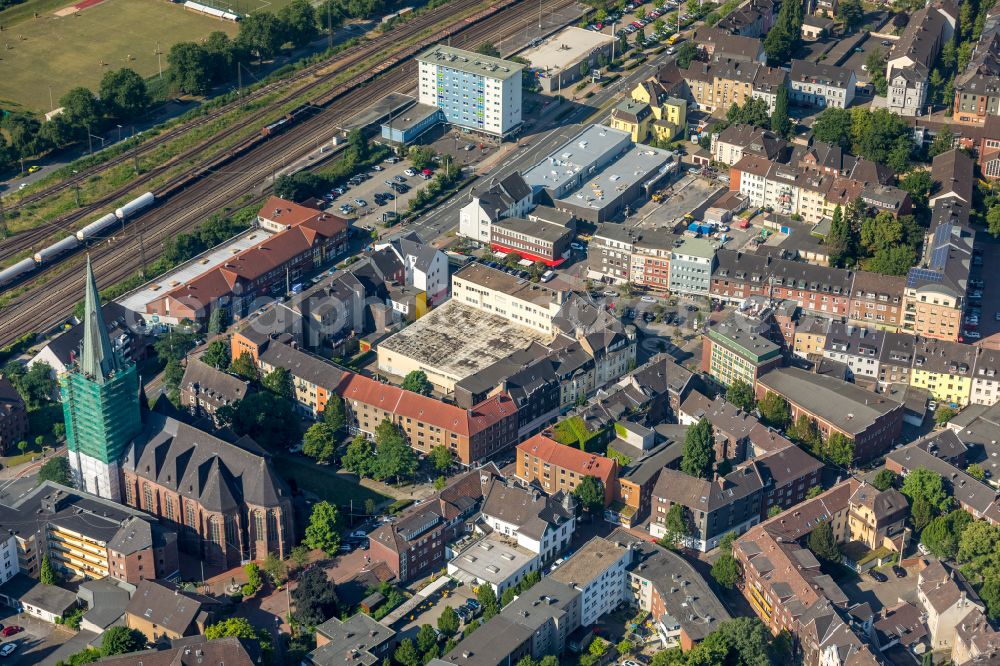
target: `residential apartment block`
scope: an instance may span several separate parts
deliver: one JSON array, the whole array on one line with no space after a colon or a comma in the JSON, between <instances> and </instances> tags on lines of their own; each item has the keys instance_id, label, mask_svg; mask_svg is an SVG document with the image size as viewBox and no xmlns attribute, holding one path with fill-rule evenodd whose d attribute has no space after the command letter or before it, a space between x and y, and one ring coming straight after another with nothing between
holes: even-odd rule
<instances>
[{"instance_id":1,"label":"residential apartment block","mask_svg":"<svg viewBox=\"0 0 1000 666\"><path fill-rule=\"evenodd\" d=\"M522 125L522 71L524 66L515 62L438 44L419 55L418 103L441 108L448 123L457 127L503 138L517 130Z\"/></svg>"},{"instance_id":2,"label":"residential apartment block","mask_svg":"<svg viewBox=\"0 0 1000 666\"><path fill-rule=\"evenodd\" d=\"M790 99L798 105L823 108L848 108L854 99L857 82L857 77L852 69L838 66L793 59L789 75L790 91Z\"/></svg>"},{"instance_id":3,"label":"residential apartment block","mask_svg":"<svg viewBox=\"0 0 1000 666\"><path fill-rule=\"evenodd\" d=\"M605 493L605 505L610 504L617 494L618 463L601 455L587 453L577 448L561 444L543 434L539 434L518 445L516 456L516 476L526 483L537 485L551 496L558 492L571 493L585 477L593 477L599 481Z\"/></svg>"}]
</instances>

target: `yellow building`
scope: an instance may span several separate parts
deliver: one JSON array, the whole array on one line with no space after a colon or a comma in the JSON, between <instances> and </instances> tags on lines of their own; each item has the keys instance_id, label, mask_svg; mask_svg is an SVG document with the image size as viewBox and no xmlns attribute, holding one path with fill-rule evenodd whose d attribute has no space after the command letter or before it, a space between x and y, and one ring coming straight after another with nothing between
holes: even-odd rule
<instances>
[{"instance_id":1,"label":"yellow building","mask_svg":"<svg viewBox=\"0 0 1000 666\"><path fill-rule=\"evenodd\" d=\"M661 104L652 107L652 112L655 119L651 126L654 138L659 141L670 141L684 132L686 125L686 116L687 104L686 100L668 96Z\"/></svg>"},{"instance_id":2,"label":"yellow building","mask_svg":"<svg viewBox=\"0 0 1000 666\"><path fill-rule=\"evenodd\" d=\"M629 133L633 142L637 143L644 142L649 132L649 127L653 117L651 109L649 104L631 99L626 99L614 108L611 115L611 127Z\"/></svg>"},{"instance_id":3,"label":"yellow building","mask_svg":"<svg viewBox=\"0 0 1000 666\"><path fill-rule=\"evenodd\" d=\"M53 568L71 571L73 575L91 579L99 579L109 575L109 567L106 543L84 535L60 525L49 523L47 537Z\"/></svg>"},{"instance_id":4,"label":"yellow building","mask_svg":"<svg viewBox=\"0 0 1000 666\"><path fill-rule=\"evenodd\" d=\"M822 355L826 342L830 321L821 317L805 317L795 329L793 346L795 354L804 358L811 354Z\"/></svg>"},{"instance_id":5,"label":"yellow building","mask_svg":"<svg viewBox=\"0 0 1000 666\"><path fill-rule=\"evenodd\" d=\"M883 548L898 551L905 549L906 531L905 522L909 514L909 505L905 497L895 489L880 491L873 486L865 484L858 487L849 500L848 521L850 540L862 543L872 550Z\"/></svg>"},{"instance_id":6,"label":"yellow building","mask_svg":"<svg viewBox=\"0 0 1000 666\"><path fill-rule=\"evenodd\" d=\"M910 375L909 384L914 387L927 389L938 402L965 406L970 401L974 367L978 348L954 342L918 338L914 348L914 360Z\"/></svg>"}]
</instances>

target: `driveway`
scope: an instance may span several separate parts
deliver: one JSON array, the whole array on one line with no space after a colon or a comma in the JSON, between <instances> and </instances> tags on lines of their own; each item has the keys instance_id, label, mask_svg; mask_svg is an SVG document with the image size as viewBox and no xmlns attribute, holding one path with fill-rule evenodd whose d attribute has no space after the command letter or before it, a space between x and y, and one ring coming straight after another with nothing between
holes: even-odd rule
<instances>
[{"instance_id":1,"label":"driveway","mask_svg":"<svg viewBox=\"0 0 1000 666\"><path fill-rule=\"evenodd\" d=\"M844 583L841 587L851 603L868 602L874 611L878 612L881 608L895 605L901 600L914 604L918 603L916 590L918 575L917 568L907 569L907 577L899 579L895 578L890 567L878 569L889 578L885 583L877 583L866 574L862 574L860 578Z\"/></svg>"},{"instance_id":2,"label":"driveway","mask_svg":"<svg viewBox=\"0 0 1000 666\"><path fill-rule=\"evenodd\" d=\"M23 627L24 631L11 638L3 639L3 643L17 643L19 647L16 652L3 660L4 664L20 665L39 664L54 664L58 661L84 649L89 641L97 636L89 632L75 632L31 617L25 614L19 614L4 606L0 616L0 622L3 626L18 625Z\"/></svg>"}]
</instances>

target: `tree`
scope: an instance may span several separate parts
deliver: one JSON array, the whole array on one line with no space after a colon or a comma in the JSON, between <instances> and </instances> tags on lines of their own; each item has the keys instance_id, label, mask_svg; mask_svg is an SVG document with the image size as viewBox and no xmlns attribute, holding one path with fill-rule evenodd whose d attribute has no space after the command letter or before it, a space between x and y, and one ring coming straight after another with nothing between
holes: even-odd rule
<instances>
[{"instance_id":1,"label":"tree","mask_svg":"<svg viewBox=\"0 0 1000 666\"><path fill-rule=\"evenodd\" d=\"M40 467L37 478L39 484L45 481L51 481L66 486L73 486L70 465L66 457L53 457L48 460Z\"/></svg>"},{"instance_id":2,"label":"tree","mask_svg":"<svg viewBox=\"0 0 1000 666\"><path fill-rule=\"evenodd\" d=\"M445 636L450 638L456 634L459 628L460 620L454 608L446 606L437 620L437 627Z\"/></svg>"},{"instance_id":3,"label":"tree","mask_svg":"<svg viewBox=\"0 0 1000 666\"><path fill-rule=\"evenodd\" d=\"M954 134L949 129L942 129L936 135L928 149L928 155L932 158L937 155L948 151L953 148L956 138Z\"/></svg>"},{"instance_id":4,"label":"tree","mask_svg":"<svg viewBox=\"0 0 1000 666\"><path fill-rule=\"evenodd\" d=\"M266 448L276 450L286 447L295 433L299 432L298 420L293 411L290 402L267 391L259 391L247 395L238 402L220 407L215 415L222 424L230 426L238 436L252 436L254 440Z\"/></svg>"},{"instance_id":5,"label":"tree","mask_svg":"<svg viewBox=\"0 0 1000 666\"><path fill-rule=\"evenodd\" d=\"M982 466L977 463L972 463L965 470L968 475L974 478L979 481L985 481L986 476L985 471Z\"/></svg>"},{"instance_id":6,"label":"tree","mask_svg":"<svg viewBox=\"0 0 1000 666\"><path fill-rule=\"evenodd\" d=\"M231 363L230 370L232 373L248 381L256 381L258 377L258 372L257 367L254 363L253 359L248 352L243 352Z\"/></svg>"},{"instance_id":7,"label":"tree","mask_svg":"<svg viewBox=\"0 0 1000 666\"><path fill-rule=\"evenodd\" d=\"M294 381L289 370L283 367L277 367L264 376L261 383L263 387L275 395L288 400L295 400L295 390Z\"/></svg>"},{"instance_id":8,"label":"tree","mask_svg":"<svg viewBox=\"0 0 1000 666\"><path fill-rule=\"evenodd\" d=\"M112 626L105 630L103 636L101 644L101 657L107 657L131 653L143 649L146 645L146 636L138 630L122 626Z\"/></svg>"},{"instance_id":9,"label":"tree","mask_svg":"<svg viewBox=\"0 0 1000 666\"><path fill-rule=\"evenodd\" d=\"M1000 204L995 204L989 208L986 218L988 231L995 237L1000 236Z\"/></svg>"},{"instance_id":10,"label":"tree","mask_svg":"<svg viewBox=\"0 0 1000 666\"><path fill-rule=\"evenodd\" d=\"M415 370L410 372L405 376L401 385L402 389L420 394L426 396L430 396L433 390L433 386L427 377L426 373L421 370Z\"/></svg>"},{"instance_id":11,"label":"tree","mask_svg":"<svg viewBox=\"0 0 1000 666\"><path fill-rule=\"evenodd\" d=\"M870 80L877 94L884 97L888 92L888 83L886 75L887 54L878 48L874 48L867 56L865 66L869 75Z\"/></svg>"},{"instance_id":12,"label":"tree","mask_svg":"<svg viewBox=\"0 0 1000 666\"><path fill-rule=\"evenodd\" d=\"M330 188L331 184L330 180L316 173L305 171L301 171L293 174L285 174L279 177L275 183L274 190L277 196L294 201L303 201L308 198L318 196Z\"/></svg>"},{"instance_id":13,"label":"tree","mask_svg":"<svg viewBox=\"0 0 1000 666\"><path fill-rule=\"evenodd\" d=\"M395 662L401 666L421 666L422 663L421 656L411 639L403 639L400 643L393 655Z\"/></svg>"},{"instance_id":14,"label":"tree","mask_svg":"<svg viewBox=\"0 0 1000 666\"><path fill-rule=\"evenodd\" d=\"M287 565L273 553L269 552L265 558L262 568L265 573L269 576L275 585L280 585L287 579Z\"/></svg>"},{"instance_id":15,"label":"tree","mask_svg":"<svg viewBox=\"0 0 1000 666\"><path fill-rule=\"evenodd\" d=\"M850 467L854 460L855 445L853 440L838 432L832 432L823 446L823 454L826 459L835 464L845 467Z\"/></svg>"},{"instance_id":16,"label":"tree","mask_svg":"<svg viewBox=\"0 0 1000 666\"><path fill-rule=\"evenodd\" d=\"M909 472L904 479L901 489L902 494L913 504L919 499L926 501L935 512L942 512L947 511L951 508L952 500L945 489L942 477L938 474L926 468L917 468Z\"/></svg>"},{"instance_id":17,"label":"tree","mask_svg":"<svg viewBox=\"0 0 1000 666\"><path fill-rule=\"evenodd\" d=\"M883 468L877 473L871 484L881 491L885 491L894 486L898 477L896 473L891 470Z\"/></svg>"},{"instance_id":18,"label":"tree","mask_svg":"<svg viewBox=\"0 0 1000 666\"><path fill-rule=\"evenodd\" d=\"M209 641L227 637L243 638L258 641L262 650L266 653L272 649L270 632L262 628L257 630L245 617L231 617L207 626L205 630L205 636Z\"/></svg>"},{"instance_id":19,"label":"tree","mask_svg":"<svg viewBox=\"0 0 1000 666\"><path fill-rule=\"evenodd\" d=\"M789 105L788 92L787 88L782 86L779 90L776 96L774 109L771 114L770 119L770 127L773 132L782 137L790 137L793 131L793 124L790 118L788 110Z\"/></svg>"},{"instance_id":20,"label":"tree","mask_svg":"<svg viewBox=\"0 0 1000 666\"><path fill-rule=\"evenodd\" d=\"M832 528L828 521L823 521L809 534L807 542L810 550L819 558L826 561L834 563L839 563L841 556L840 548L834 536Z\"/></svg>"},{"instance_id":21,"label":"tree","mask_svg":"<svg viewBox=\"0 0 1000 666\"><path fill-rule=\"evenodd\" d=\"M679 69L688 69L690 63L699 57L699 48L692 42L686 40L678 49L676 57L676 64Z\"/></svg>"},{"instance_id":22,"label":"tree","mask_svg":"<svg viewBox=\"0 0 1000 666\"><path fill-rule=\"evenodd\" d=\"M886 166L899 173L905 172L909 166L909 156L912 150L912 133L908 125L898 116L883 108L872 110L866 108L856 107L848 111L852 121L851 128L852 152L857 155Z\"/></svg>"},{"instance_id":23,"label":"tree","mask_svg":"<svg viewBox=\"0 0 1000 666\"><path fill-rule=\"evenodd\" d=\"M209 344L201 357L202 362L221 370L225 370L229 367L231 355L229 341L226 339L216 339Z\"/></svg>"},{"instance_id":24,"label":"tree","mask_svg":"<svg viewBox=\"0 0 1000 666\"><path fill-rule=\"evenodd\" d=\"M801 413L793 425L787 429L787 435L794 441L810 451L817 456L821 455L822 441L821 435L815 421L807 415Z\"/></svg>"},{"instance_id":25,"label":"tree","mask_svg":"<svg viewBox=\"0 0 1000 666\"><path fill-rule=\"evenodd\" d=\"M777 429L785 429L791 420L791 415L790 408L787 401L781 396L769 391L764 396L758 403L758 408L765 424Z\"/></svg>"},{"instance_id":26,"label":"tree","mask_svg":"<svg viewBox=\"0 0 1000 666\"><path fill-rule=\"evenodd\" d=\"M248 580L246 585L253 593L260 590L263 586L263 581L261 575L259 566L255 563L251 562L244 565L244 572L246 573Z\"/></svg>"},{"instance_id":27,"label":"tree","mask_svg":"<svg viewBox=\"0 0 1000 666\"><path fill-rule=\"evenodd\" d=\"M30 410L36 409L44 403L51 401L56 385L53 377L54 373L52 368L47 362L36 362L30 368L26 369L18 363L12 362L5 367L3 373L11 382Z\"/></svg>"},{"instance_id":28,"label":"tree","mask_svg":"<svg viewBox=\"0 0 1000 666\"><path fill-rule=\"evenodd\" d=\"M343 399L339 396L335 394L331 394L326 403L322 414L324 422L331 427L334 433L338 432L347 425L347 417L345 405Z\"/></svg>"},{"instance_id":29,"label":"tree","mask_svg":"<svg viewBox=\"0 0 1000 666\"><path fill-rule=\"evenodd\" d=\"M666 515L664 526L665 533L660 543L666 547L674 548L681 544L684 538L689 535L691 531L689 518L687 509L683 505L675 503L671 505Z\"/></svg>"},{"instance_id":30,"label":"tree","mask_svg":"<svg viewBox=\"0 0 1000 666\"><path fill-rule=\"evenodd\" d=\"M731 532L725 535L719 544L720 552L718 557L711 567L711 575L718 584L727 589L733 589L738 577L738 565L731 549L736 537L735 533Z\"/></svg>"},{"instance_id":31,"label":"tree","mask_svg":"<svg viewBox=\"0 0 1000 666\"><path fill-rule=\"evenodd\" d=\"M310 43L318 35L317 19L315 9L308 0L294 0L279 10L278 16L285 39L290 42L296 47L301 47Z\"/></svg>"},{"instance_id":32,"label":"tree","mask_svg":"<svg viewBox=\"0 0 1000 666\"><path fill-rule=\"evenodd\" d=\"M455 461L455 457L452 451L446 445L436 445L430 450L430 455L434 468L439 472L446 472L451 468Z\"/></svg>"},{"instance_id":33,"label":"tree","mask_svg":"<svg viewBox=\"0 0 1000 666\"><path fill-rule=\"evenodd\" d=\"M113 72L107 72L102 78L100 86L100 95L101 101L105 108L112 117L123 120L135 120L145 113L150 104L150 98L145 81L140 75L130 68L123 68Z\"/></svg>"},{"instance_id":34,"label":"tree","mask_svg":"<svg viewBox=\"0 0 1000 666\"><path fill-rule=\"evenodd\" d=\"M46 585L55 585L58 583L59 579L52 565L48 555L46 554L43 556L40 568L39 578L40 582Z\"/></svg>"},{"instance_id":35,"label":"tree","mask_svg":"<svg viewBox=\"0 0 1000 666\"><path fill-rule=\"evenodd\" d=\"M306 527L303 542L312 549L321 549L328 555L333 556L338 553L341 540L339 529L339 512L335 506L326 501L322 501L313 505L308 526Z\"/></svg>"},{"instance_id":36,"label":"tree","mask_svg":"<svg viewBox=\"0 0 1000 666\"><path fill-rule=\"evenodd\" d=\"M334 585L327 577L323 569L318 567L314 567L305 571L299 579L297 587L290 592L295 605L295 617L298 622L310 627L315 627L336 614L338 601Z\"/></svg>"},{"instance_id":37,"label":"tree","mask_svg":"<svg viewBox=\"0 0 1000 666\"><path fill-rule=\"evenodd\" d=\"M736 378L729 386L726 391L726 400L745 412L752 412L756 406L756 402L753 387L742 379Z\"/></svg>"},{"instance_id":38,"label":"tree","mask_svg":"<svg viewBox=\"0 0 1000 666\"><path fill-rule=\"evenodd\" d=\"M901 276L907 274L909 270L916 262L916 254L912 247L899 246L880 250L869 260L864 263L864 268L872 272L887 275Z\"/></svg>"},{"instance_id":39,"label":"tree","mask_svg":"<svg viewBox=\"0 0 1000 666\"><path fill-rule=\"evenodd\" d=\"M812 128L814 138L827 143L837 144L846 149L851 146L852 128L852 117L849 110L833 107L828 107L817 116Z\"/></svg>"},{"instance_id":40,"label":"tree","mask_svg":"<svg viewBox=\"0 0 1000 666\"><path fill-rule=\"evenodd\" d=\"M920 535L920 542L941 559L954 559L958 553L960 539L965 529L973 520L970 514L962 509L957 509L947 514L936 518L929 522Z\"/></svg>"},{"instance_id":41,"label":"tree","mask_svg":"<svg viewBox=\"0 0 1000 666\"><path fill-rule=\"evenodd\" d=\"M483 42L477 47L476 52L482 55L493 57L501 57L500 51L491 43L487 42Z\"/></svg>"},{"instance_id":42,"label":"tree","mask_svg":"<svg viewBox=\"0 0 1000 666\"><path fill-rule=\"evenodd\" d=\"M312 424L303 436L303 453L319 462L326 463L332 459L336 452L337 441L334 429L325 422L321 421Z\"/></svg>"},{"instance_id":43,"label":"tree","mask_svg":"<svg viewBox=\"0 0 1000 666\"><path fill-rule=\"evenodd\" d=\"M742 107L733 103L727 113L727 121L731 124L741 123L753 125L757 127L770 127L770 119L768 113L768 105L764 100L757 98L749 98L744 103Z\"/></svg>"},{"instance_id":44,"label":"tree","mask_svg":"<svg viewBox=\"0 0 1000 666\"><path fill-rule=\"evenodd\" d=\"M861 244L870 255L897 246L903 241L904 233L902 221L887 211L883 211L874 217L867 217L862 221L860 238Z\"/></svg>"},{"instance_id":45,"label":"tree","mask_svg":"<svg viewBox=\"0 0 1000 666\"><path fill-rule=\"evenodd\" d=\"M849 221L845 219L841 208L838 204L834 210L829 234L826 238L826 244L829 248L830 264L840 267L852 262L854 253L851 230Z\"/></svg>"},{"instance_id":46,"label":"tree","mask_svg":"<svg viewBox=\"0 0 1000 666\"><path fill-rule=\"evenodd\" d=\"M942 405L938 406L934 413L934 420L938 425L942 426L949 422L957 413L956 411L947 405Z\"/></svg>"},{"instance_id":47,"label":"tree","mask_svg":"<svg viewBox=\"0 0 1000 666\"><path fill-rule=\"evenodd\" d=\"M399 480L412 477L418 467L418 461L412 449L408 444L403 433L397 425L388 420L384 420L377 426L375 435L377 455L374 462L374 477L378 480L394 479Z\"/></svg>"},{"instance_id":48,"label":"tree","mask_svg":"<svg viewBox=\"0 0 1000 666\"><path fill-rule=\"evenodd\" d=\"M164 369L164 386L171 401L175 406L179 404L179 388L184 375L184 369L177 359L172 358L168 360Z\"/></svg>"},{"instance_id":49,"label":"tree","mask_svg":"<svg viewBox=\"0 0 1000 666\"><path fill-rule=\"evenodd\" d=\"M56 662L56 666L82 666L93 663L102 658L102 652L95 648L87 648L72 655L65 660Z\"/></svg>"},{"instance_id":50,"label":"tree","mask_svg":"<svg viewBox=\"0 0 1000 666\"><path fill-rule=\"evenodd\" d=\"M995 554L996 546L1000 541L1000 526L995 526L985 521L973 521L966 526L959 539L959 546L956 560L963 565L963 571L974 576L981 576L987 568L996 567Z\"/></svg>"},{"instance_id":51,"label":"tree","mask_svg":"<svg viewBox=\"0 0 1000 666\"><path fill-rule=\"evenodd\" d=\"M479 586L477 593L477 599L482 608L483 617L483 621L487 621L500 612L500 606L494 589L490 583L484 583Z\"/></svg>"},{"instance_id":52,"label":"tree","mask_svg":"<svg viewBox=\"0 0 1000 666\"><path fill-rule=\"evenodd\" d=\"M303 545L298 545L293 547L290 553L290 559L297 569L302 569L308 561L309 557L309 548Z\"/></svg>"},{"instance_id":53,"label":"tree","mask_svg":"<svg viewBox=\"0 0 1000 666\"><path fill-rule=\"evenodd\" d=\"M194 42L180 42L173 45L167 57L169 67L168 72L168 78L174 88L180 92L195 95L202 95L208 92L211 87L213 75L211 58L206 49Z\"/></svg>"},{"instance_id":54,"label":"tree","mask_svg":"<svg viewBox=\"0 0 1000 666\"><path fill-rule=\"evenodd\" d=\"M103 114L100 102L89 88L81 87L76 87L71 89L60 98L59 103L63 109L62 118L71 128L75 137L85 139L87 130L93 132L100 131L103 125Z\"/></svg>"},{"instance_id":55,"label":"tree","mask_svg":"<svg viewBox=\"0 0 1000 666\"><path fill-rule=\"evenodd\" d=\"M424 654L436 646L438 637L433 627L429 624L422 624L418 630L416 637L416 646L420 653Z\"/></svg>"},{"instance_id":56,"label":"tree","mask_svg":"<svg viewBox=\"0 0 1000 666\"><path fill-rule=\"evenodd\" d=\"M604 506L605 494L603 486L601 481L595 477L591 476L585 476L571 493L578 502L581 509L585 510L592 515L600 513Z\"/></svg>"},{"instance_id":57,"label":"tree","mask_svg":"<svg viewBox=\"0 0 1000 666\"><path fill-rule=\"evenodd\" d=\"M913 524L915 531L919 533L923 531L929 523L933 520L937 513L930 503L922 497L919 497L911 503L910 519Z\"/></svg>"},{"instance_id":58,"label":"tree","mask_svg":"<svg viewBox=\"0 0 1000 666\"><path fill-rule=\"evenodd\" d=\"M697 424L687 430L680 467L684 473L697 478L710 478L712 471L712 467L715 461L714 438L712 425L706 418L702 418Z\"/></svg>"},{"instance_id":59,"label":"tree","mask_svg":"<svg viewBox=\"0 0 1000 666\"><path fill-rule=\"evenodd\" d=\"M209 335L218 335L224 332L230 323L229 311L225 308L220 307L212 308L207 331Z\"/></svg>"},{"instance_id":60,"label":"tree","mask_svg":"<svg viewBox=\"0 0 1000 666\"><path fill-rule=\"evenodd\" d=\"M248 52L256 56L261 62L274 56L284 41L283 27L274 14L266 12L254 12L243 17L236 40L238 44Z\"/></svg>"},{"instance_id":61,"label":"tree","mask_svg":"<svg viewBox=\"0 0 1000 666\"><path fill-rule=\"evenodd\" d=\"M356 474L361 477L370 476L375 465L375 449L370 440L362 434L358 434L349 444L341 461L343 468Z\"/></svg>"},{"instance_id":62,"label":"tree","mask_svg":"<svg viewBox=\"0 0 1000 666\"><path fill-rule=\"evenodd\" d=\"M845 31L849 33L854 31L864 20L864 9L860 0L844 0L838 4L836 16L843 22Z\"/></svg>"}]
</instances>

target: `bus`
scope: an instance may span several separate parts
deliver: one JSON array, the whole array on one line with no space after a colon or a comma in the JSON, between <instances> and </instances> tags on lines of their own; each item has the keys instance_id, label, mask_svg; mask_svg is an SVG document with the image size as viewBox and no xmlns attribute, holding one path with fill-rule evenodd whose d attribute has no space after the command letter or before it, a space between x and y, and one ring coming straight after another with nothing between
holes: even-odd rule
<instances>
[{"instance_id":1,"label":"bus","mask_svg":"<svg viewBox=\"0 0 1000 666\"><path fill-rule=\"evenodd\" d=\"M670 36L668 40L667 40L669 45L673 45L682 40L683 38L681 34L678 32Z\"/></svg>"}]
</instances>

